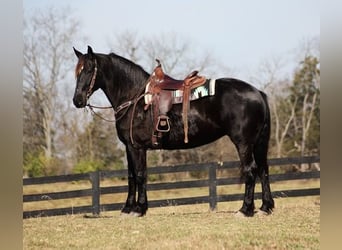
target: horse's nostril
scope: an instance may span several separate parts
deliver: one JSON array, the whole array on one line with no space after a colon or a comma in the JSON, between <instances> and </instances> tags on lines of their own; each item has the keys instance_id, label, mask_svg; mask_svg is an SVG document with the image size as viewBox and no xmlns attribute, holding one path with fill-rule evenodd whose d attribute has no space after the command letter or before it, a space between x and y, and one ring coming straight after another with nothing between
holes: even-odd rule
<instances>
[{"instance_id":1,"label":"horse's nostril","mask_svg":"<svg viewBox=\"0 0 342 250\"><path fill-rule=\"evenodd\" d=\"M75 97L73 100L74 105L78 108L81 108L85 106L84 101L83 102L82 98L78 97Z\"/></svg>"}]
</instances>

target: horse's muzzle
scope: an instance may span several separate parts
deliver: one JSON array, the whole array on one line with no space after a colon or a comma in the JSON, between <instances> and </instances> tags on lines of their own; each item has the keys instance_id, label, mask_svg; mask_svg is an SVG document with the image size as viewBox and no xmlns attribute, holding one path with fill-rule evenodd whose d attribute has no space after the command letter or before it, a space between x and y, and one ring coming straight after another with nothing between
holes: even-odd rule
<instances>
[{"instance_id":1,"label":"horse's muzzle","mask_svg":"<svg viewBox=\"0 0 342 250\"><path fill-rule=\"evenodd\" d=\"M75 97L74 95L73 102L76 108L84 108L86 105L86 98L85 98L81 95L76 95Z\"/></svg>"}]
</instances>

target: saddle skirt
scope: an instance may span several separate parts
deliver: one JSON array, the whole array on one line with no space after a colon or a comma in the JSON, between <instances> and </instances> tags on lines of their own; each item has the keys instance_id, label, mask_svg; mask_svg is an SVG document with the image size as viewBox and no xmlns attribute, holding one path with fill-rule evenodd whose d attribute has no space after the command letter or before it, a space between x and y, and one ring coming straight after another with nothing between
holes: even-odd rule
<instances>
[{"instance_id":1,"label":"saddle skirt","mask_svg":"<svg viewBox=\"0 0 342 250\"><path fill-rule=\"evenodd\" d=\"M205 84L193 89L191 89L190 100L191 101L192 101L208 96L214 96L215 94L215 87L216 79L207 79L205 83ZM183 102L183 91L181 90L174 90L176 91L172 91L172 103L174 104L178 104ZM145 94L144 101L145 99L145 104L147 104L151 103L152 99L152 94ZM146 93L147 93L149 89L149 86L150 82L146 85L145 92Z\"/></svg>"}]
</instances>

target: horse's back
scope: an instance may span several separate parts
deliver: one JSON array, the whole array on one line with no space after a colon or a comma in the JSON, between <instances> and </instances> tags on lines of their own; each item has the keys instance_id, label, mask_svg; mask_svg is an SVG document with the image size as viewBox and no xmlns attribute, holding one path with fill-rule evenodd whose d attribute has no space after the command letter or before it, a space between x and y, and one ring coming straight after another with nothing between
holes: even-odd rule
<instances>
[{"instance_id":1,"label":"horse's back","mask_svg":"<svg viewBox=\"0 0 342 250\"><path fill-rule=\"evenodd\" d=\"M181 105L174 105L169 114L171 121L171 130L169 134L164 136L163 141L163 147L167 149L182 148L189 148L198 146L212 142L227 134L233 141L246 140L246 138L252 142L255 141L259 132L262 128L265 121L268 108L265 94L246 82L237 79L229 78L221 78L216 80L215 91L215 95L202 98L191 102L191 108L189 114L189 144L181 144L182 136Z\"/></svg>"}]
</instances>

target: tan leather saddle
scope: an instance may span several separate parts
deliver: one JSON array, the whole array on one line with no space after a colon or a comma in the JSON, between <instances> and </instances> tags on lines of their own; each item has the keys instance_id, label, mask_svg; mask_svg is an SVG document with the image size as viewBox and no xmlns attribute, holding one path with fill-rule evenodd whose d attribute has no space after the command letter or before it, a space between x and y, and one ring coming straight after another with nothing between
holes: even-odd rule
<instances>
[{"instance_id":1,"label":"tan leather saddle","mask_svg":"<svg viewBox=\"0 0 342 250\"><path fill-rule=\"evenodd\" d=\"M172 91L179 90L183 91L182 116L184 131L184 142L188 144L188 113L190 109L190 97L191 89L201 86L206 82L206 78L198 75L198 71L193 71L183 80L177 80L165 74L164 75L160 61L156 59L158 65L156 66L147 83L147 92L152 95L151 101L150 101L144 106L146 111L150 105L152 105L154 130L152 136L152 142L154 146L158 146L158 138L161 138L162 133L169 132L171 128L167 112L171 110L172 106Z\"/></svg>"}]
</instances>

